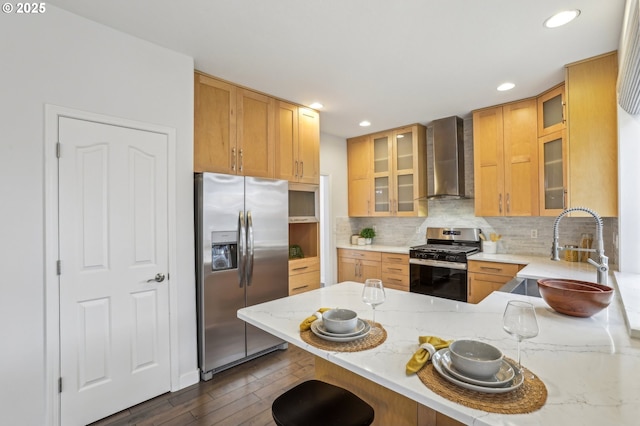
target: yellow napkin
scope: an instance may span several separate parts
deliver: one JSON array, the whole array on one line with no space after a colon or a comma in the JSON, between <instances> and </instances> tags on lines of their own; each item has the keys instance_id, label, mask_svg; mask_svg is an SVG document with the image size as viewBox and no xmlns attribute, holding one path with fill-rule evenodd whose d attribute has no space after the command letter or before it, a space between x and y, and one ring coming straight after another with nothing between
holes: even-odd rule
<instances>
[{"instance_id":1,"label":"yellow napkin","mask_svg":"<svg viewBox=\"0 0 640 426\"><path fill-rule=\"evenodd\" d=\"M311 323L315 321L317 319L321 319L324 312L331 309L332 308L320 308L319 310L312 315L305 319L300 325L300 331L306 331L310 329Z\"/></svg>"},{"instance_id":2,"label":"yellow napkin","mask_svg":"<svg viewBox=\"0 0 640 426\"><path fill-rule=\"evenodd\" d=\"M448 347L454 340L444 340L438 337L432 336L420 336L419 339L420 346L406 365L406 374L408 375L416 373L426 364L436 351Z\"/></svg>"}]
</instances>

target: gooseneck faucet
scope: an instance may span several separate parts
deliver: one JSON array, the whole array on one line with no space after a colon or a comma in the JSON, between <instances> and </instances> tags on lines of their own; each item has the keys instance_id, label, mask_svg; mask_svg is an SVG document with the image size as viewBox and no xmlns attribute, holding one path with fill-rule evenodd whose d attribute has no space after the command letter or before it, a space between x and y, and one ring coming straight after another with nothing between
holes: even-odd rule
<instances>
[{"instance_id":1,"label":"gooseneck faucet","mask_svg":"<svg viewBox=\"0 0 640 426\"><path fill-rule=\"evenodd\" d=\"M586 258L588 262L597 268L597 283L607 285L608 279L608 258L604 253L603 230L603 219L594 211L585 207L574 207L566 209L559 214L555 220L553 228L553 241L551 251L551 260L559 261L559 251L568 249L567 247L559 246L559 223L562 217L571 212L578 211L585 212L593 216L596 221L596 233L597 249L581 248L571 248L572 251L595 252L598 256L597 262L590 258Z\"/></svg>"}]
</instances>

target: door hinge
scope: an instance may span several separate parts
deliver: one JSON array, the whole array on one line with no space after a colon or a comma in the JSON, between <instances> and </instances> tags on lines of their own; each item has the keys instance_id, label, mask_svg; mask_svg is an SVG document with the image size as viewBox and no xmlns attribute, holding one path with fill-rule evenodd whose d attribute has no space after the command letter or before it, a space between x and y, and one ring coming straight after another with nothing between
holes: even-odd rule
<instances>
[{"instance_id":1,"label":"door hinge","mask_svg":"<svg viewBox=\"0 0 640 426\"><path fill-rule=\"evenodd\" d=\"M58 260L56 262L56 272L58 276L61 275L61 262L62 261Z\"/></svg>"},{"instance_id":2,"label":"door hinge","mask_svg":"<svg viewBox=\"0 0 640 426\"><path fill-rule=\"evenodd\" d=\"M61 157L61 145L58 141L58 143L56 143L56 157L59 158Z\"/></svg>"},{"instance_id":3,"label":"door hinge","mask_svg":"<svg viewBox=\"0 0 640 426\"><path fill-rule=\"evenodd\" d=\"M61 393L62 391L62 379L63 378L59 377L58 384L58 392Z\"/></svg>"}]
</instances>

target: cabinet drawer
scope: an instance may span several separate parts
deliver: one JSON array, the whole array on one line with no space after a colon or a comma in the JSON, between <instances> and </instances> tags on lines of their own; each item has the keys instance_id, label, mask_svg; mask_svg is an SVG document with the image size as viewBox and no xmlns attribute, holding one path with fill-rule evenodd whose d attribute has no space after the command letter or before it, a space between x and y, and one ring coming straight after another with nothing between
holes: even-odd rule
<instances>
[{"instance_id":1,"label":"cabinet drawer","mask_svg":"<svg viewBox=\"0 0 640 426\"><path fill-rule=\"evenodd\" d=\"M376 261L380 262L381 258L381 253L379 252L360 250L342 249L338 249L338 257L345 257L347 258L358 259Z\"/></svg>"},{"instance_id":2,"label":"cabinet drawer","mask_svg":"<svg viewBox=\"0 0 640 426\"><path fill-rule=\"evenodd\" d=\"M391 274L405 276L409 277L409 264L382 263L381 270L384 275L386 273Z\"/></svg>"},{"instance_id":3,"label":"cabinet drawer","mask_svg":"<svg viewBox=\"0 0 640 426\"><path fill-rule=\"evenodd\" d=\"M392 288L398 290L409 291L409 279L408 275L401 275L390 273L385 273L383 270L382 277L383 285L388 288Z\"/></svg>"},{"instance_id":4,"label":"cabinet drawer","mask_svg":"<svg viewBox=\"0 0 640 426\"><path fill-rule=\"evenodd\" d=\"M316 271L306 272L295 275L289 277L289 295L292 295L320 288L320 270Z\"/></svg>"},{"instance_id":5,"label":"cabinet drawer","mask_svg":"<svg viewBox=\"0 0 640 426\"><path fill-rule=\"evenodd\" d=\"M289 261L289 276L291 276L311 272L319 271L320 267L320 261L318 257L311 257L307 258L299 259Z\"/></svg>"},{"instance_id":6,"label":"cabinet drawer","mask_svg":"<svg viewBox=\"0 0 640 426\"><path fill-rule=\"evenodd\" d=\"M409 255L407 254L385 253L381 253L381 261L385 263L387 263L406 264L408 267L409 261Z\"/></svg>"},{"instance_id":7,"label":"cabinet drawer","mask_svg":"<svg viewBox=\"0 0 640 426\"><path fill-rule=\"evenodd\" d=\"M468 261L468 271L486 274L502 275L512 277L514 277L523 266L523 265L508 263L491 262L479 261Z\"/></svg>"}]
</instances>

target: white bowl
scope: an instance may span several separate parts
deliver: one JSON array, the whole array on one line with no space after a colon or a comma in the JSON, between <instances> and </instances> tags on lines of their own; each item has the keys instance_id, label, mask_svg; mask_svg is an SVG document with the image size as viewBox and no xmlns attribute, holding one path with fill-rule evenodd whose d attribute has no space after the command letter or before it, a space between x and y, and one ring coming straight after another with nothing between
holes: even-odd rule
<instances>
[{"instance_id":1,"label":"white bowl","mask_svg":"<svg viewBox=\"0 0 640 426\"><path fill-rule=\"evenodd\" d=\"M331 309L323 313L323 323L328 332L340 334L352 332L356 328L358 319L355 311L344 309Z\"/></svg>"},{"instance_id":2,"label":"white bowl","mask_svg":"<svg viewBox=\"0 0 640 426\"><path fill-rule=\"evenodd\" d=\"M483 342L472 340L455 340L449 347L450 354L453 367L462 374L474 377L481 378L491 377L497 373L501 367L503 356L502 352L497 348L489 344Z\"/></svg>"}]
</instances>

